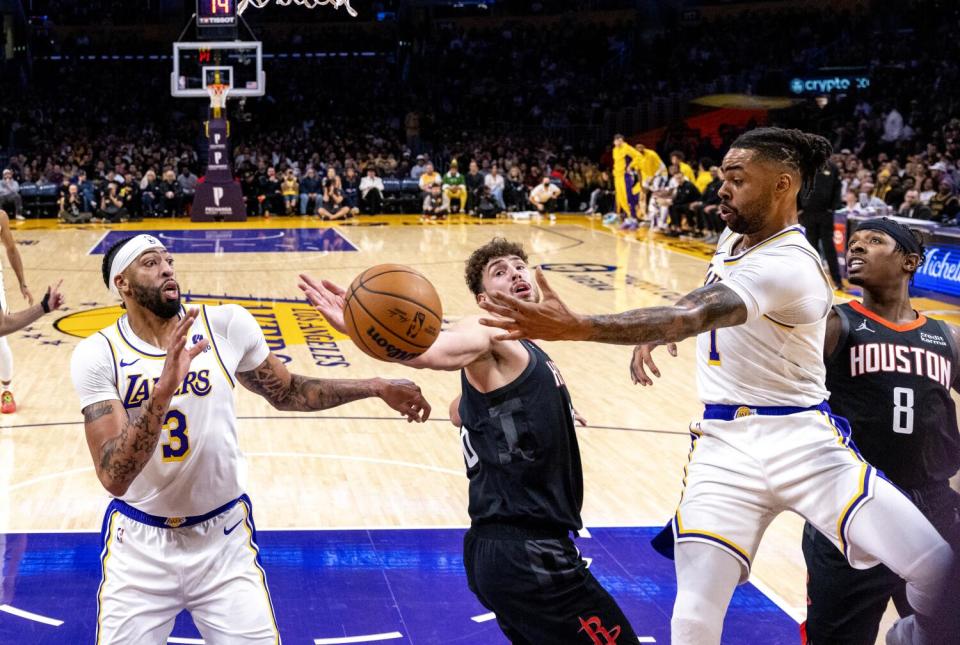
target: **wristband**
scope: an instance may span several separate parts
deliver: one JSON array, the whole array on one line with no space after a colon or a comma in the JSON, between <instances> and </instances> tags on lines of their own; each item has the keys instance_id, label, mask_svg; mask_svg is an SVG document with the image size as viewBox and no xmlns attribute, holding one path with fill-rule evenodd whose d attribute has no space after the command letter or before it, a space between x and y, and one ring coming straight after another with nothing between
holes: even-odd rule
<instances>
[{"instance_id":1,"label":"wristband","mask_svg":"<svg viewBox=\"0 0 960 645\"><path fill-rule=\"evenodd\" d=\"M42 299L41 304L42 309L45 314L51 311L49 303L50 296L50 292L48 290Z\"/></svg>"}]
</instances>

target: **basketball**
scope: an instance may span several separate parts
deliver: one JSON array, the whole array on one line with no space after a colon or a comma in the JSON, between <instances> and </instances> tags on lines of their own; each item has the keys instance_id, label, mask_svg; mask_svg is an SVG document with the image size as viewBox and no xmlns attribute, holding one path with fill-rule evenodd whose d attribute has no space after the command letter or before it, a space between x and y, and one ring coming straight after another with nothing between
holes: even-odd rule
<instances>
[{"instance_id":1,"label":"basketball","mask_svg":"<svg viewBox=\"0 0 960 645\"><path fill-rule=\"evenodd\" d=\"M442 305L435 288L425 276L410 267L396 264L381 264L365 270L351 284L347 291L344 314L347 331L356 346L372 357L389 362L405 362L415 358L427 350L439 336L442 320Z\"/></svg>"}]
</instances>

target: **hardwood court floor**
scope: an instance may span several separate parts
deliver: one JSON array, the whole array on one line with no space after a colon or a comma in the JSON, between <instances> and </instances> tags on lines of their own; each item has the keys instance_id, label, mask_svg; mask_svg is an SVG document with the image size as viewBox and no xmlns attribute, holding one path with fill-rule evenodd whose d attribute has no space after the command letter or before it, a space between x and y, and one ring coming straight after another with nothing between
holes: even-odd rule
<instances>
[{"instance_id":1,"label":"hardwood court floor","mask_svg":"<svg viewBox=\"0 0 960 645\"><path fill-rule=\"evenodd\" d=\"M554 222L466 221L424 223L414 217L367 218L325 230L315 219L283 218L239 224L194 225L182 219L114 226L94 225L68 227L34 221L14 226L29 284L38 297L49 283L63 277L69 308L9 337L16 363L15 392L20 410L0 418L0 532L98 531L107 497L95 477L83 435L79 404L70 381L69 359L78 339L114 321L120 310L102 283L97 248L127 230L158 230L175 249L178 280L188 302L236 302L252 308L273 348L295 372L326 378L405 377L417 381L434 407L434 419L423 425L407 425L379 402L363 401L313 415L280 413L246 390L238 394L241 442L249 459L250 486L260 529L461 527L466 525L466 481L457 431L447 422L447 406L459 390L459 374L419 371L370 359L324 323L300 298L295 279L300 270L347 285L363 268L383 262L403 263L419 269L438 287L448 321L479 311L463 280L463 263L471 250L498 234L523 243L535 264L546 264L549 282L574 309L599 313L670 303L701 284L711 249L695 242L649 238L645 231L626 237L583 217L561 216ZM582 343L544 343L561 370L578 408L591 425L579 431L587 489L583 517L587 526L656 526L668 521L676 505L689 444L687 424L700 413L694 382L694 339L682 343L678 359L660 354L662 377L652 389L632 386L627 368L632 348ZM752 581L777 600L797 620L805 615L803 559L800 550L800 519L784 513L769 527L754 566ZM950 303L918 298L915 305L960 323L960 310ZM6 294L12 310L23 306L12 271L6 266Z\"/></svg>"}]
</instances>

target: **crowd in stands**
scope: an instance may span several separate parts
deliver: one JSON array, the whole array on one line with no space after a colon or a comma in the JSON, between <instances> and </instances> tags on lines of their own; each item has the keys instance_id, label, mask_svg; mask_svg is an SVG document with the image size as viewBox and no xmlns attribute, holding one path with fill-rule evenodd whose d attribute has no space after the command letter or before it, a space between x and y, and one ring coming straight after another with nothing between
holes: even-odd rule
<instances>
[{"instance_id":1,"label":"crowd in stands","mask_svg":"<svg viewBox=\"0 0 960 645\"><path fill-rule=\"evenodd\" d=\"M960 78L960 42L947 36L959 27L956 7L907 4L895 13L801 12L739 14L696 25L678 25L663 17L662 30L649 30L632 21L581 21L574 2L565 4L567 13L548 23L510 19L462 24L454 20L431 22L399 50L362 58L267 62L267 97L230 103L234 165L251 214L306 214L337 218L390 209L460 211L478 214L523 210L609 212L613 206L612 180L604 163L610 133L584 138L571 137L571 126L597 125L603 112L653 96L694 95L725 91L783 93L789 76L823 66L861 65L873 79L872 87L817 107L810 101L795 109L769 113L769 122L818 132L833 140L844 185L839 208L895 212L946 223L956 221L960 150L959 100L953 90ZM168 96L169 61L93 61L36 61L29 81L7 73L0 83L7 100L0 101L0 145L12 152L7 165L13 182L51 182L64 188L63 201L110 220L186 213L205 160L203 103ZM739 128L727 127L711 138L677 123L667 128L657 148L667 171L651 188L650 213L667 232L709 235L714 227L716 166ZM20 215L23 209L9 183L0 183L0 205ZM136 20L119 2L97 2L121 22ZM427 160L439 175L440 195L420 181ZM82 24L91 17L70 12L63 21ZM692 172L684 173L673 152L678 152ZM921 43L942 43L935 55ZM876 37L894 29L897 38ZM397 191L410 199L390 199Z\"/></svg>"}]
</instances>

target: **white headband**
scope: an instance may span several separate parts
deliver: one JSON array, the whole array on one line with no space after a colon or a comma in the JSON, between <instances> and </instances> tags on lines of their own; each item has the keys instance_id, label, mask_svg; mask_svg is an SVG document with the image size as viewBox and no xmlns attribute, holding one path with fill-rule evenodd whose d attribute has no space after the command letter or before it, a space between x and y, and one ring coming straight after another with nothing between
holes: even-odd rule
<instances>
[{"instance_id":1,"label":"white headband","mask_svg":"<svg viewBox=\"0 0 960 645\"><path fill-rule=\"evenodd\" d=\"M131 264L145 252L156 248L165 249L164 245L156 238L150 235L141 234L132 238L122 246L115 256L112 262L109 279L109 287L111 292L115 295L119 297L120 295L115 283L115 277L121 273Z\"/></svg>"}]
</instances>

